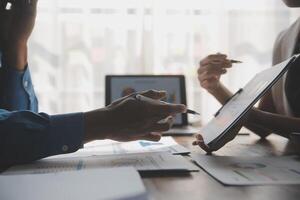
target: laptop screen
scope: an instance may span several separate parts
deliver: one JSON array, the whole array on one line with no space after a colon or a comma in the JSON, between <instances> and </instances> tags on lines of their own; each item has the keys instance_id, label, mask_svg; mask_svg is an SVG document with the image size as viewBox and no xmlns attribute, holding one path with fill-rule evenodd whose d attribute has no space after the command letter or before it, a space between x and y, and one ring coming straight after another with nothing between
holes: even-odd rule
<instances>
[{"instance_id":1,"label":"laptop screen","mask_svg":"<svg viewBox=\"0 0 300 200\"><path fill-rule=\"evenodd\" d=\"M151 75L151 76L137 75L131 76L125 75L127 76L106 76L106 106L112 102L117 99L131 94L137 92L153 89L158 90L162 90L167 91L168 95L164 101L171 103L177 103L186 104L186 94L185 81L184 76L180 75L160 76ZM174 125L180 126L181 125L187 125L187 118L186 114L182 114L176 116Z\"/></svg>"}]
</instances>

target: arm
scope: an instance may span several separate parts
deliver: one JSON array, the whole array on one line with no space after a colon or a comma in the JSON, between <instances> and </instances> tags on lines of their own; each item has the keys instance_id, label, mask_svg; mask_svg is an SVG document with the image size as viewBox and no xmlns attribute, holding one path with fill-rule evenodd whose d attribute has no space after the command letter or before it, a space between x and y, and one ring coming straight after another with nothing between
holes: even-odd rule
<instances>
[{"instance_id":1,"label":"arm","mask_svg":"<svg viewBox=\"0 0 300 200\"><path fill-rule=\"evenodd\" d=\"M23 71L19 71L14 69L14 68L3 66L0 69L0 108L11 111L20 110L29 110L34 112L38 112L38 104L34 89L33 87L29 69L28 67Z\"/></svg>"},{"instance_id":2,"label":"arm","mask_svg":"<svg viewBox=\"0 0 300 200\"><path fill-rule=\"evenodd\" d=\"M256 123L270 130L271 131L280 135L288 138L290 133L293 132L300 132L300 119L298 118L285 116L283 115L272 113L259 110L253 109L250 114L248 120L251 123Z\"/></svg>"},{"instance_id":3,"label":"arm","mask_svg":"<svg viewBox=\"0 0 300 200\"><path fill-rule=\"evenodd\" d=\"M0 167L7 167L12 165L25 163L53 155L73 152L77 150L82 146L84 134L83 117L83 113L50 116L46 114L38 114L28 111L24 111L12 112L4 110L0 110L0 128L1 132L0 149Z\"/></svg>"},{"instance_id":4,"label":"arm","mask_svg":"<svg viewBox=\"0 0 300 200\"><path fill-rule=\"evenodd\" d=\"M212 55L207 57L200 62L200 66L198 70L198 78L201 86L204 88L212 95L223 105L224 105L229 98L233 95L220 81L220 77L227 72L227 69L232 67L232 65L228 59L226 55L220 54ZM272 132L259 123L254 123L248 120L245 120L246 123L244 125L250 130L262 137L265 137ZM264 97L261 102L259 107L266 110L270 110L271 106L270 101L270 94Z\"/></svg>"},{"instance_id":5,"label":"arm","mask_svg":"<svg viewBox=\"0 0 300 200\"><path fill-rule=\"evenodd\" d=\"M165 104L158 103L160 101L149 102L136 99L134 94L117 101L105 108L82 113L77 113L58 115L48 115L44 113L39 114L28 111L17 111L11 112L6 110L0 109L0 168L7 167L12 165L25 163L53 155L75 152L85 143L93 140L110 139L119 141L146 140L158 141L161 137L160 132L168 131L173 121L171 120L164 123L158 123L163 119L186 111L185 105ZM149 91L140 94L155 99L160 99L165 97L165 92Z\"/></svg>"},{"instance_id":6,"label":"arm","mask_svg":"<svg viewBox=\"0 0 300 200\"><path fill-rule=\"evenodd\" d=\"M36 18L37 0L25 1L26 0L18 1L14 1L10 10L6 10L7 1L1 0L0 5L0 50L2 53L2 60L3 64L16 70L20 71L24 71L26 67L27 63L27 43L31 34L33 30Z\"/></svg>"},{"instance_id":7,"label":"arm","mask_svg":"<svg viewBox=\"0 0 300 200\"><path fill-rule=\"evenodd\" d=\"M261 121L257 119L255 115L259 115L259 111L263 111L271 113L276 113L276 110L273 101L271 91L268 91L265 96L260 100L259 104L258 109L253 109L249 112L253 114L248 115L248 119L245 123L245 127L246 127L250 130L258 135L263 138L267 137L269 134L274 133L274 129L272 129L268 126L265 126L265 124L261 123Z\"/></svg>"},{"instance_id":8,"label":"arm","mask_svg":"<svg viewBox=\"0 0 300 200\"><path fill-rule=\"evenodd\" d=\"M99 139L112 139L120 141L128 141L142 139L156 141L161 137L160 133L168 130L172 123L172 119L160 124L159 122L164 119L186 111L185 105L166 104L162 104L158 101L150 102L139 100L135 98L134 94L117 101L105 108L83 113L77 113L51 116L46 114L39 114L28 111L18 111L12 112L4 109L0 109L0 167L24 163L57 154L74 152L80 148L83 143ZM23 89L28 87L32 88L28 68L24 67L27 62L27 50L26 43L33 27L37 0L31 0L31 5L26 1L14 1L15 4L11 12L5 12L4 1L0 1L0 49L3 53L2 65L0 73L2 92L0 100L5 103L0 104L0 108L7 107L13 110L23 110L28 107L35 111L27 102L32 103L30 98L35 98L35 94L29 94L34 90ZM165 92L151 91L147 91L140 94L153 99L160 99L166 96ZM17 21L13 23L9 23L11 14L16 17ZM13 24L15 29L11 30L8 26ZM20 105L15 104L14 101L19 102ZM30 82L23 82L30 79Z\"/></svg>"},{"instance_id":9,"label":"arm","mask_svg":"<svg viewBox=\"0 0 300 200\"><path fill-rule=\"evenodd\" d=\"M37 101L34 90L32 86L28 65L27 67L27 42L34 26L36 15L37 0L25 1L14 1L11 10L6 10L6 0L1 0L0 3L0 67L0 108L13 111L14 110L29 110L37 112L38 108Z\"/></svg>"}]
</instances>

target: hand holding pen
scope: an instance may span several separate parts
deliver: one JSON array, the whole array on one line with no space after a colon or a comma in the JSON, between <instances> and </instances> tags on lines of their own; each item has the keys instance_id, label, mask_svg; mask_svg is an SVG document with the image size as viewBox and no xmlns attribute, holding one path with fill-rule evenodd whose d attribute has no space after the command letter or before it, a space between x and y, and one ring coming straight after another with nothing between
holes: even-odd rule
<instances>
[{"instance_id":1,"label":"hand holding pen","mask_svg":"<svg viewBox=\"0 0 300 200\"><path fill-rule=\"evenodd\" d=\"M167 104L169 103L159 100L155 100L151 98L138 94L134 97L138 100L141 101L156 103L163 104ZM196 115L200 115L201 114L193 110L187 109L186 109L185 113L190 114Z\"/></svg>"},{"instance_id":2,"label":"hand holding pen","mask_svg":"<svg viewBox=\"0 0 300 200\"><path fill-rule=\"evenodd\" d=\"M198 79L200 83L201 87L202 87L211 93L218 89L220 86L220 79L222 75L227 73L227 70L231 68L234 64L238 64L242 63L241 61L230 59L224 54L216 53L218 54L213 54L208 56L202 60L200 61L200 65L198 71Z\"/></svg>"}]
</instances>

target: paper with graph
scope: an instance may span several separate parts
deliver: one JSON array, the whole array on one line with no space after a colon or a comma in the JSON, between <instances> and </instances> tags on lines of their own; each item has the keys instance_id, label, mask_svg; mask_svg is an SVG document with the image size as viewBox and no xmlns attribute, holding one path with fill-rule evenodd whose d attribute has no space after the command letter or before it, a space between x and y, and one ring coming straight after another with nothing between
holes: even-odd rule
<instances>
[{"instance_id":1,"label":"paper with graph","mask_svg":"<svg viewBox=\"0 0 300 200\"><path fill-rule=\"evenodd\" d=\"M173 155L167 152L154 152L152 153L126 154L124 155L108 155L88 157L69 157L50 159L46 159L35 162L31 164L19 166L11 168L4 173L7 174L41 174L57 172L66 171L78 171L86 169L108 168L121 167L133 167L137 170L141 172L159 172L163 171L167 172L170 171L187 172L194 171L198 171L198 167L193 164L183 157L179 155Z\"/></svg>"},{"instance_id":2,"label":"paper with graph","mask_svg":"<svg viewBox=\"0 0 300 200\"><path fill-rule=\"evenodd\" d=\"M74 153L66 155L61 155L53 157L49 157L52 158L76 157L98 156L101 155L114 155L129 154L136 153L159 152L169 152L173 154L186 154L190 153L190 150L180 145L171 137L162 137L161 141L155 142L142 140L129 142L120 142L109 140L99 140L88 143L84 145L84 148Z\"/></svg>"},{"instance_id":3,"label":"paper with graph","mask_svg":"<svg viewBox=\"0 0 300 200\"><path fill-rule=\"evenodd\" d=\"M247 156L243 157L217 156L208 156L197 154L192 154L192 159L208 173L216 179L226 185L256 185L279 184L300 184L300 157L296 156L276 157L251 157Z\"/></svg>"}]
</instances>

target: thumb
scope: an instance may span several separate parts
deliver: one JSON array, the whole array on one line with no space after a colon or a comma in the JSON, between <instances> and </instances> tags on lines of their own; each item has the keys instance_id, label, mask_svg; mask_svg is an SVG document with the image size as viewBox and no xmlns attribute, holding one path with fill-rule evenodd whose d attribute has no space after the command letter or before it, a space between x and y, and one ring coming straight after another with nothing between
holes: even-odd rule
<instances>
[{"instance_id":1,"label":"thumb","mask_svg":"<svg viewBox=\"0 0 300 200\"><path fill-rule=\"evenodd\" d=\"M161 135L158 133L150 133L146 135L145 135L140 138L141 140L145 140L157 142L161 139Z\"/></svg>"},{"instance_id":2,"label":"thumb","mask_svg":"<svg viewBox=\"0 0 300 200\"><path fill-rule=\"evenodd\" d=\"M149 90L147 91L143 91L145 92L140 93L140 95L144 95L143 96L157 100L159 100L165 98L167 96L167 92L165 91Z\"/></svg>"}]
</instances>

